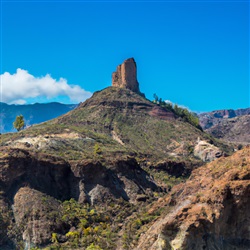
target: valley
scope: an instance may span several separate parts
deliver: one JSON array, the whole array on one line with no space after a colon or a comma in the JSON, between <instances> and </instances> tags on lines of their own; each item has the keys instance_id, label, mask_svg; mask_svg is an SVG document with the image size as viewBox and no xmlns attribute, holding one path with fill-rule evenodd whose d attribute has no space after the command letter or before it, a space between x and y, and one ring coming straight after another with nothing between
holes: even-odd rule
<instances>
[{"instance_id":1,"label":"valley","mask_svg":"<svg viewBox=\"0 0 250 250\"><path fill-rule=\"evenodd\" d=\"M182 117L158 104L150 101L141 93L136 73L137 68L134 59L130 58L117 67L117 71L113 73L113 85L100 91L95 92L93 96L70 111L55 118L13 133L1 133L0 150L0 202L1 206L0 217L0 250L20 249L29 250L48 249L120 249L150 250L187 249L250 249L249 213L250 197L250 150L248 137L242 135L231 141L227 137L231 132L224 131L222 136L213 136L215 132L207 133L206 124L204 131L189 123ZM245 134L249 136L248 125L244 119ZM238 145L244 141L239 151Z\"/></svg>"}]
</instances>

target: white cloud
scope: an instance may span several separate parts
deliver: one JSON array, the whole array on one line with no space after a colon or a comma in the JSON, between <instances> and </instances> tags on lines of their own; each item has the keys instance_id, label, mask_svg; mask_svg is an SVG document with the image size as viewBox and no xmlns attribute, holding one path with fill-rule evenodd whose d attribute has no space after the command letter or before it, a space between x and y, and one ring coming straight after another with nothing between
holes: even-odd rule
<instances>
[{"instance_id":1,"label":"white cloud","mask_svg":"<svg viewBox=\"0 0 250 250\"><path fill-rule=\"evenodd\" d=\"M166 100L163 102L168 103L172 104L173 103L169 100Z\"/></svg>"},{"instance_id":2,"label":"white cloud","mask_svg":"<svg viewBox=\"0 0 250 250\"><path fill-rule=\"evenodd\" d=\"M190 112L192 112L189 107L188 107L184 105L177 105L180 107L184 109L186 109Z\"/></svg>"},{"instance_id":3,"label":"white cloud","mask_svg":"<svg viewBox=\"0 0 250 250\"><path fill-rule=\"evenodd\" d=\"M35 98L44 97L48 100L59 96L65 96L70 98L71 102L77 103L85 100L93 94L90 92L86 91L77 85L72 85L68 84L66 79L62 78L58 80L54 79L48 74L44 76L40 77L36 77L28 73L28 71L18 68L15 74L11 74L6 72L0 76L1 78L1 101L8 103L22 104L27 103L25 99L30 98Z\"/></svg>"},{"instance_id":4,"label":"white cloud","mask_svg":"<svg viewBox=\"0 0 250 250\"><path fill-rule=\"evenodd\" d=\"M175 104L179 105L177 106L184 109L186 109L191 112L192 112L189 107L185 106L186 105L182 105L176 104L178 103L173 103L173 102L169 100L167 100L163 101L168 104L172 104L173 107Z\"/></svg>"}]
</instances>

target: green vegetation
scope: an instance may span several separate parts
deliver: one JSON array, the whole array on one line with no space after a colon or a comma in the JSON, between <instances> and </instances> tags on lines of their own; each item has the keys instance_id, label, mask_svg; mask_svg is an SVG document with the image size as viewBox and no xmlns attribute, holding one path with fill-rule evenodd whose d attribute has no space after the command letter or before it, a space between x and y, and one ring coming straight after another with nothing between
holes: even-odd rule
<instances>
[{"instance_id":1,"label":"green vegetation","mask_svg":"<svg viewBox=\"0 0 250 250\"><path fill-rule=\"evenodd\" d=\"M61 216L63 222L69 226L69 228L75 228L75 230L67 232L65 235L68 241L60 246L66 247L70 247L75 248L80 247L84 247L87 249L115 249L114 240L116 237L111 227L111 219L109 214L101 211L97 211L94 207L92 207L88 204L80 204L73 199L71 199L62 203ZM52 235L52 241L54 244L58 244L56 235L54 232Z\"/></svg>"},{"instance_id":2,"label":"green vegetation","mask_svg":"<svg viewBox=\"0 0 250 250\"><path fill-rule=\"evenodd\" d=\"M96 155L100 155L102 151L98 143L97 142L94 146L94 154Z\"/></svg>"},{"instance_id":3,"label":"green vegetation","mask_svg":"<svg viewBox=\"0 0 250 250\"><path fill-rule=\"evenodd\" d=\"M24 128L25 124L25 123L23 115L19 115L19 117L18 115L13 123L14 128L18 130L16 131L19 131Z\"/></svg>"},{"instance_id":4,"label":"green vegetation","mask_svg":"<svg viewBox=\"0 0 250 250\"><path fill-rule=\"evenodd\" d=\"M152 111L154 106L150 101L126 89L108 88L96 93L88 100L77 108L66 114L53 120L30 127L15 134L5 134L1 135L1 146L12 145L18 139L38 137L42 140L34 144L29 148L36 152L41 152L61 157L69 161L76 161L82 159L90 159L97 158L102 162L130 155L140 161L146 158L153 162L169 158L174 161L188 158L196 160L192 152L198 137L202 139L211 139L208 135L198 129L198 118L192 113L182 108L165 103L155 95L155 100L154 102L175 113L181 119L165 119L152 115ZM220 143L213 139L216 146L223 147L228 147ZM70 133L76 134L76 137L68 136Z\"/></svg>"},{"instance_id":5,"label":"green vegetation","mask_svg":"<svg viewBox=\"0 0 250 250\"><path fill-rule=\"evenodd\" d=\"M162 98L158 98L158 97L155 93L153 103L157 104L164 108L165 109L170 111L176 114L177 116L182 118L183 120L184 121L189 123L202 131L202 129L200 125L199 124L199 119L197 115L194 113L187 110L189 109L183 108L181 107L176 104L173 105L172 103L168 102L162 101Z\"/></svg>"},{"instance_id":6,"label":"green vegetation","mask_svg":"<svg viewBox=\"0 0 250 250\"><path fill-rule=\"evenodd\" d=\"M141 234L145 233L156 219L163 215L166 215L169 211L170 207L163 207L159 206L154 209L148 209L152 206L148 205L150 206L144 206L140 208L138 208L136 213L135 213L125 222L124 227L124 231L122 237L122 243L123 249L134 249L134 246L136 246L138 242L138 240Z\"/></svg>"},{"instance_id":7,"label":"green vegetation","mask_svg":"<svg viewBox=\"0 0 250 250\"><path fill-rule=\"evenodd\" d=\"M141 207L141 203L131 204L122 199L118 199L115 201L109 201L101 206L97 206L95 207L88 204L80 204L73 199L70 199L61 203L58 209L57 218L62 225L69 229L64 235L64 240L62 240L62 231L54 232L51 235L51 244L45 248L46 250L76 249L80 248L83 249L109 250L116 249L119 240L124 249L130 249L137 241L141 233L145 232L149 227L151 222L153 221L167 210L164 208L158 208L148 214L149 205L154 200L150 199ZM51 211L50 214L54 212ZM35 249L40 249L36 247Z\"/></svg>"}]
</instances>

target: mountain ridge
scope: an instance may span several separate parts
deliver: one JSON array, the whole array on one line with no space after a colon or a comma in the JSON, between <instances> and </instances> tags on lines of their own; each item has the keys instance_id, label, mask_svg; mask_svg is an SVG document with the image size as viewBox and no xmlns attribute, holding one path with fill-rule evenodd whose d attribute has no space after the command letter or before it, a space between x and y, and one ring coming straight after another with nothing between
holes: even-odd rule
<instances>
[{"instance_id":1,"label":"mountain ridge","mask_svg":"<svg viewBox=\"0 0 250 250\"><path fill-rule=\"evenodd\" d=\"M76 152L77 147L81 144L82 150L80 155L77 151L77 157L83 157L92 158L94 144L98 144L101 149L103 158L109 157L109 155L120 154L136 155L143 159L143 155L151 158L154 162L169 158L175 158L180 160L189 158L193 161L197 160L193 153L198 138L215 143L215 145L224 147L220 142L213 139L195 127L179 118L172 112L164 109L158 105L151 102L140 95L130 90L116 87L109 87L101 91L96 92L93 96L84 102L79 104L77 108L53 120L26 129L16 134L16 140L8 141L8 136L2 136L2 145L19 145L30 149L35 148L40 149L44 152L48 152L56 154L60 153L73 158L72 151ZM62 141L67 139L67 145ZM223 150L229 150L226 146ZM152 155L152 149L154 149L154 153Z\"/></svg>"},{"instance_id":2,"label":"mountain ridge","mask_svg":"<svg viewBox=\"0 0 250 250\"><path fill-rule=\"evenodd\" d=\"M1 126L0 129L0 133L14 132L13 123L16 117L21 114L24 116L25 122L27 126L37 124L52 119L65 113L77 107L79 104L64 104L56 102L49 103L42 103L28 104L18 105L14 104L0 103L1 110L0 111L0 122Z\"/></svg>"},{"instance_id":3,"label":"mountain ridge","mask_svg":"<svg viewBox=\"0 0 250 250\"><path fill-rule=\"evenodd\" d=\"M228 110L219 110L200 114L199 117L200 124L205 131L214 137L221 139L228 142L239 144L250 144L250 136L249 132L250 124L250 108L244 108L246 109Z\"/></svg>"},{"instance_id":4,"label":"mountain ridge","mask_svg":"<svg viewBox=\"0 0 250 250\"><path fill-rule=\"evenodd\" d=\"M248 115L250 115L250 108L243 108L239 109L235 109L237 110L229 109L216 110L208 112L203 112L199 114L198 114L200 121L200 125L201 125L203 129L208 129L213 126L217 124L218 124L219 120L224 118L233 118L237 116Z\"/></svg>"}]
</instances>

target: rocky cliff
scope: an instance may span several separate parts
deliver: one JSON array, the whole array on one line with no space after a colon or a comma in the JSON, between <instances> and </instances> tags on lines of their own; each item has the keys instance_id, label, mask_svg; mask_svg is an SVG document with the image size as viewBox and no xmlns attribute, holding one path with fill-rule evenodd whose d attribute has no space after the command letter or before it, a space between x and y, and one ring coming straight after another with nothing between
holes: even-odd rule
<instances>
[{"instance_id":1,"label":"rocky cliff","mask_svg":"<svg viewBox=\"0 0 250 250\"><path fill-rule=\"evenodd\" d=\"M226 110L218 110L210 112L207 112L199 114L199 118L200 124L204 130L208 129L213 126L217 125L221 121L224 119L234 118L235 117L245 115L250 115L250 108L245 108L247 109L243 109L233 110L232 109Z\"/></svg>"},{"instance_id":2,"label":"rocky cliff","mask_svg":"<svg viewBox=\"0 0 250 250\"><path fill-rule=\"evenodd\" d=\"M224 250L243 249L250 249L250 213L249 209L250 205L250 147L248 146L227 158L221 158L209 164L194 171L187 182L174 187L171 194L164 199L160 199L151 209L152 211L159 207L168 211L166 215L159 218L155 221L145 234L141 235L137 249L144 250L193 249L220 249Z\"/></svg>"},{"instance_id":3,"label":"rocky cliff","mask_svg":"<svg viewBox=\"0 0 250 250\"><path fill-rule=\"evenodd\" d=\"M217 138L222 139L225 141L230 142L241 144L250 144L250 135L249 131L250 127L250 108L245 109L231 110L221 110L205 113L199 115L200 124L206 132Z\"/></svg>"},{"instance_id":4,"label":"rocky cliff","mask_svg":"<svg viewBox=\"0 0 250 250\"><path fill-rule=\"evenodd\" d=\"M122 64L118 66L116 72L115 71L112 75L112 86L117 87L129 89L134 92L139 93L140 93L139 86L139 84L137 80L137 70L136 63L134 59L135 58L130 58L126 60L122 63Z\"/></svg>"},{"instance_id":5,"label":"rocky cliff","mask_svg":"<svg viewBox=\"0 0 250 250\"><path fill-rule=\"evenodd\" d=\"M156 184L151 176L139 166L135 159L131 158L124 160L114 160L107 164L103 164L99 161L84 160L75 164L71 164L59 157L36 153L35 154L22 149L13 149L2 147L0 149L0 221L1 225L0 232L0 249L22 249L23 245L27 249L37 246L41 248L52 243L51 239L53 232L56 236L58 241L62 244L69 241L64 247L71 249L71 240L65 236L69 231L73 231L78 234L84 230L80 220L86 221L85 224L93 227L103 225L99 222L106 223L104 227L110 226L113 222L113 227L117 227L118 222L114 222L109 217L113 209L105 209L106 218L101 218L102 208L111 204L117 204L123 201L129 206L129 204L136 204L153 198L153 192L162 192L161 188ZM98 213L87 215L91 211L90 206L100 212L98 216L94 222L92 217ZM88 242L82 242L83 246L88 246ZM115 213L113 216L119 215L122 210ZM104 236L103 241L107 241ZM125 211L129 214L131 211Z\"/></svg>"}]
</instances>

